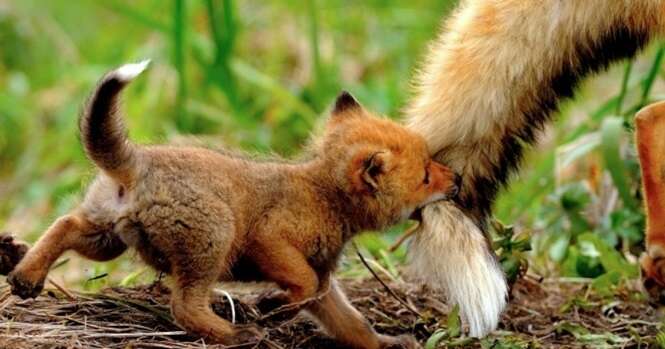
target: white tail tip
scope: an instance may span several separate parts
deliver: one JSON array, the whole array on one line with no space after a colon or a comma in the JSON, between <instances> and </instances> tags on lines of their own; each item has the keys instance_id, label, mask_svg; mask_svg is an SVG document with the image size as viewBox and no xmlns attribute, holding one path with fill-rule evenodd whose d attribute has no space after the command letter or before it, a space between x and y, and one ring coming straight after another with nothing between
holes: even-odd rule
<instances>
[{"instance_id":1,"label":"white tail tip","mask_svg":"<svg viewBox=\"0 0 665 349\"><path fill-rule=\"evenodd\" d=\"M471 219L450 202L440 202L426 206L422 213L423 218L420 230L415 235L410 248L410 267L411 275L425 282L431 287L443 290L451 304L459 304L462 320L468 324L470 337L483 337L497 328L502 313L506 306L508 289L503 272L492 251L488 250L484 235Z\"/></svg>"},{"instance_id":2,"label":"white tail tip","mask_svg":"<svg viewBox=\"0 0 665 349\"><path fill-rule=\"evenodd\" d=\"M129 81L133 79L144 71L149 65L151 61L149 58L140 62L127 64L121 66L109 74L122 81Z\"/></svg>"}]
</instances>

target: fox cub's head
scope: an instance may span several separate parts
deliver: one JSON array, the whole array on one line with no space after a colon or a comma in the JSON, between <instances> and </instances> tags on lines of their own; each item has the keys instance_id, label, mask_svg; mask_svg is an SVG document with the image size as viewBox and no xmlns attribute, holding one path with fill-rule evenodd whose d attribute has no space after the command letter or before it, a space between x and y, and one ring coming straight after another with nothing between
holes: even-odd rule
<instances>
[{"instance_id":1,"label":"fox cub's head","mask_svg":"<svg viewBox=\"0 0 665 349\"><path fill-rule=\"evenodd\" d=\"M449 198L457 194L461 178L448 168L435 162L431 159L424 139L395 122L374 116L366 110L347 92L343 92L336 100L326 127L319 151L323 156L334 179L356 207L361 211L356 213L369 224L366 228L379 228L409 217L418 209L429 203Z\"/></svg>"}]
</instances>

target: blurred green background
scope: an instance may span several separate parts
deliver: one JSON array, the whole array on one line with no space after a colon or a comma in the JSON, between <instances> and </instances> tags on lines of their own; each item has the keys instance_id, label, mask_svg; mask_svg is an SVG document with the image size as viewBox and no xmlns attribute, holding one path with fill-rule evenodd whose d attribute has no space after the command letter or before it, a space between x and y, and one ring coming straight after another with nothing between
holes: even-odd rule
<instances>
[{"instance_id":1,"label":"blurred green background","mask_svg":"<svg viewBox=\"0 0 665 349\"><path fill-rule=\"evenodd\" d=\"M106 71L121 64L151 58L154 65L125 93L125 109L131 138L138 142L194 142L211 146L227 145L261 153L274 152L287 157L298 152L340 89L349 90L368 108L397 119L410 96L410 81L442 19L457 1L426 0L398 1L329 1L257 0L229 1L205 0L75 1L0 0L0 224L0 228L33 242L53 219L75 206L95 172L79 145L77 122L80 109L94 84ZM513 274L528 259L534 274L592 278L605 289L637 275L636 258L641 251L644 224L639 191L639 173L631 139L632 115L640 107L663 93L661 62L663 48L656 42L634 61L618 64L603 74L586 82L575 100L564 104L556 123L543 132L542 142L528 154L523 170L496 204L496 245L506 269ZM110 283L129 284L155 277L130 254L112 263L92 263L69 254L54 275L71 287L95 288ZM386 251L405 226L400 226L383 235L364 235L358 239L361 249L375 258L372 263L394 278L404 258L404 247L394 254ZM363 273L350 256L342 271L350 276Z\"/></svg>"}]
</instances>

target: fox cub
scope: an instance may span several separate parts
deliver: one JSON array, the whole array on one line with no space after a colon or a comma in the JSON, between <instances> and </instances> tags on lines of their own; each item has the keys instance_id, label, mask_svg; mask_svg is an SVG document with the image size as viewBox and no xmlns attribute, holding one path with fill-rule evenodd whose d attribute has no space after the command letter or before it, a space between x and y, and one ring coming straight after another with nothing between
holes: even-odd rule
<instances>
[{"instance_id":1,"label":"fox cub","mask_svg":"<svg viewBox=\"0 0 665 349\"><path fill-rule=\"evenodd\" d=\"M339 256L346 242L358 232L383 228L407 218L426 204L455 196L459 189L460 177L447 168L431 160L424 139L394 122L373 116L345 91L337 98L322 136L311 148L311 157L299 163L256 162L202 148L161 145L141 146L129 142L116 103L121 90L147 67L147 61L123 66L107 74L95 90L80 121L81 138L88 156L101 170L78 209L56 220L7 277L13 293L23 298L39 295L50 266L64 251L73 250L92 260L107 261L117 257L132 246L147 264L173 276L171 311L177 322L187 330L212 342L230 345L261 339L262 331L253 326L235 326L214 314L209 303L212 286L219 280L265 280L274 282L282 289L271 296L280 304L300 303L341 344L356 348L417 347L417 343L409 336L391 337L376 334L364 318L348 302L332 276Z\"/></svg>"}]
</instances>

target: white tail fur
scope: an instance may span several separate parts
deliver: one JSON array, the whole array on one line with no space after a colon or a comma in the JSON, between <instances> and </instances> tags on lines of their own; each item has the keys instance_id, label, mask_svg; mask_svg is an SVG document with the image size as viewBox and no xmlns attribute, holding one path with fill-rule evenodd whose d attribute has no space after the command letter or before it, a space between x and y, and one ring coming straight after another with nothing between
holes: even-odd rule
<instances>
[{"instance_id":1,"label":"white tail fur","mask_svg":"<svg viewBox=\"0 0 665 349\"><path fill-rule=\"evenodd\" d=\"M124 82L128 82L132 80L146 70L152 60L148 59L136 63L132 63L123 65L113 71L109 74L118 79Z\"/></svg>"},{"instance_id":2,"label":"white tail fur","mask_svg":"<svg viewBox=\"0 0 665 349\"><path fill-rule=\"evenodd\" d=\"M495 257L487 247L487 242L483 234L473 222L453 204L448 202L442 202L427 206L424 210L420 231L416 233L410 247L410 274L431 286L443 290L451 302L460 306L460 313L464 321L468 323L470 336L482 337L498 326L500 316L506 305L507 297L507 287L502 270ZM425 232L437 232L432 234Z\"/></svg>"}]
</instances>

